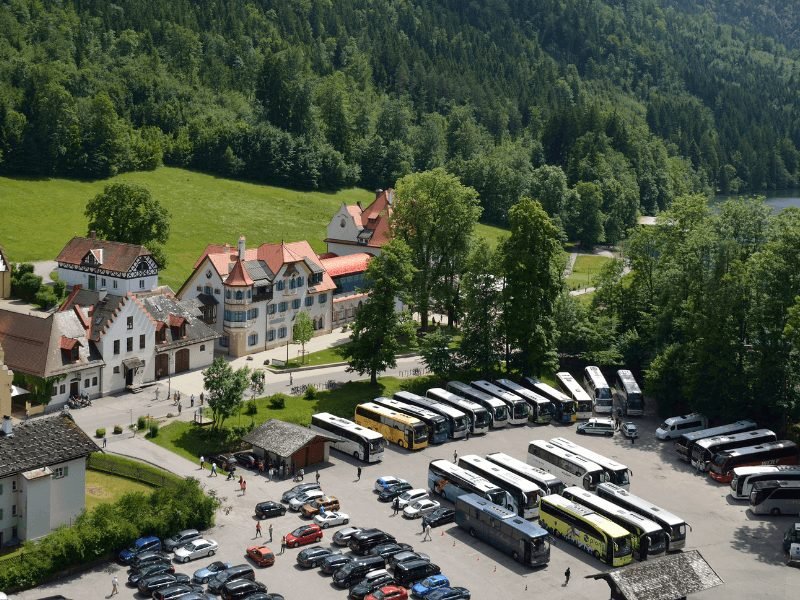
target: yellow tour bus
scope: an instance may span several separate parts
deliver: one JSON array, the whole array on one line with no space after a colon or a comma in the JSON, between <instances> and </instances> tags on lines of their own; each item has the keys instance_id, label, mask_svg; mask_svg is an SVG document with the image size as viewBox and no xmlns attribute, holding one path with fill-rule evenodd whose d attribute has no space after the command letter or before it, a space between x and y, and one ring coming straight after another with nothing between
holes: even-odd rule
<instances>
[{"instance_id":1,"label":"yellow tour bus","mask_svg":"<svg viewBox=\"0 0 800 600\"><path fill-rule=\"evenodd\" d=\"M428 446L428 429L425 423L418 419L379 405L372 402L367 402L356 406L354 420L357 424L382 434L387 441L394 443L403 448L414 450L422 449Z\"/></svg>"}]
</instances>

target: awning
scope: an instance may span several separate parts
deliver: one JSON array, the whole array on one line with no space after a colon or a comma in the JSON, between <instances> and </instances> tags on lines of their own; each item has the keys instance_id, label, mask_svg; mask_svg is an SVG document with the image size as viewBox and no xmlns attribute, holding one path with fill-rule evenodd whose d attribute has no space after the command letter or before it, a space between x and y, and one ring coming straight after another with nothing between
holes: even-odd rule
<instances>
[{"instance_id":1,"label":"awning","mask_svg":"<svg viewBox=\"0 0 800 600\"><path fill-rule=\"evenodd\" d=\"M131 359L126 359L122 361L123 366L128 370L134 370L138 368L144 367L145 363L141 358L129 358Z\"/></svg>"},{"instance_id":2,"label":"awning","mask_svg":"<svg viewBox=\"0 0 800 600\"><path fill-rule=\"evenodd\" d=\"M217 299L213 295L202 293L197 296L197 299L204 305L218 305L219 303Z\"/></svg>"},{"instance_id":3,"label":"awning","mask_svg":"<svg viewBox=\"0 0 800 600\"><path fill-rule=\"evenodd\" d=\"M11 396L14 397L22 395L28 394L30 393L29 391L17 386L13 385L12 384L12 389Z\"/></svg>"}]
</instances>

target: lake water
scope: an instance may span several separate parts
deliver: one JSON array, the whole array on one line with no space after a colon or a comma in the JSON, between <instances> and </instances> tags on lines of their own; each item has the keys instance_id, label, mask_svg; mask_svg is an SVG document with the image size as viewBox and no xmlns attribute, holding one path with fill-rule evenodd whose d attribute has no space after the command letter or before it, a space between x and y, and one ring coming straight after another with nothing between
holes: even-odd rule
<instances>
[{"instance_id":1,"label":"lake water","mask_svg":"<svg viewBox=\"0 0 800 600\"><path fill-rule=\"evenodd\" d=\"M784 209L790 207L800 207L800 189L795 189L791 190L785 190L758 195L766 195L766 203L771 206L774 212L779 212ZM716 196L714 202L722 202L731 196Z\"/></svg>"}]
</instances>

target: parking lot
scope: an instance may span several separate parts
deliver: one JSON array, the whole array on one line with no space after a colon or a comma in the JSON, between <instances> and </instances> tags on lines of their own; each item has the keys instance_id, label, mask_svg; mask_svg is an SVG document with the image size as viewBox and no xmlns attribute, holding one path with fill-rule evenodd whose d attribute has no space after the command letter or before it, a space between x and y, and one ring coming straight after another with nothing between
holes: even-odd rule
<instances>
[{"instance_id":1,"label":"parking lot","mask_svg":"<svg viewBox=\"0 0 800 600\"><path fill-rule=\"evenodd\" d=\"M552 547L549 565L531 571L473 538L453 523L433 530L433 541L423 542L420 522L392 515L391 505L378 502L372 490L376 477L392 474L409 480L415 487L426 487L427 463L435 458L452 460L455 449L459 455L500 451L525 460L528 440L564 436L629 466L633 472L631 491L683 517L692 528L687 536L687 549L698 549L726 584L691 597L700 599L731 598L778 599L796 597L800 572L786 566L780 538L795 517L755 517L746 512L746 504L731 501L727 493L729 488L695 472L675 455L671 442L659 442L652 436L658 422L647 418L638 420L641 437L633 445L617 433L612 439L576 436L573 426L525 426L509 428L411 453L389 446L381 463L365 466L332 450L332 463L319 470L323 491L340 499L342 512L349 513L351 525L380 527L429 555L454 584L470 588L473 599L508 598L554 598L605 599L609 596L607 583L584 577L605 570L607 566L562 541ZM273 549L278 553L282 536L304 522L295 512L261 522L265 538L255 538L254 504L259 501L279 498L283 491L295 485L289 480L274 483L252 474L243 498L234 482L224 482L231 489L223 503L231 512L218 511L217 525L206 534L221 545L215 560L243 563L246 546L268 539L268 526L274 525ZM267 584L269 591L283 594L288 599L313 598L346 598L347 592L332 586L330 577L296 567L295 558L299 550L287 549L271 568L256 569L258 580ZM111 563L53 584L11 597L32 600L57 593L73 599L108 598L114 573L121 579L121 598L138 598L134 588L125 587L127 569ZM175 569L190 574L211 561L203 559ZM335 529L326 530L322 544L328 546ZM565 587L563 573L570 566L572 578ZM306 481L314 481L314 470L306 470ZM358 465L363 466L361 481L355 481ZM213 479L217 486L223 478Z\"/></svg>"}]
</instances>

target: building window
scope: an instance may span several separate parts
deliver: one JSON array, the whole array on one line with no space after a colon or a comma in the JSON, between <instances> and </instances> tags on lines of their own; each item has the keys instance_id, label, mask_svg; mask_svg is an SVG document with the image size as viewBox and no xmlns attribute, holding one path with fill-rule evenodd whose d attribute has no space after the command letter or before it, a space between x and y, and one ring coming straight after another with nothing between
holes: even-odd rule
<instances>
[{"instance_id":1,"label":"building window","mask_svg":"<svg viewBox=\"0 0 800 600\"><path fill-rule=\"evenodd\" d=\"M247 311L234 311L225 309L224 314L224 320L231 322L245 322L247 319Z\"/></svg>"},{"instance_id":2,"label":"building window","mask_svg":"<svg viewBox=\"0 0 800 600\"><path fill-rule=\"evenodd\" d=\"M254 319L258 318L258 308L252 308L254 309L250 309L247 311L248 315L248 320Z\"/></svg>"},{"instance_id":3,"label":"building window","mask_svg":"<svg viewBox=\"0 0 800 600\"><path fill-rule=\"evenodd\" d=\"M275 337L275 330L273 329L269 329L268 332L268 341L270 342L274 341Z\"/></svg>"},{"instance_id":4,"label":"building window","mask_svg":"<svg viewBox=\"0 0 800 600\"><path fill-rule=\"evenodd\" d=\"M60 387L60 394L64 394L66 390L65 385L66 384L61 384Z\"/></svg>"},{"instance_id":5,"label":"building window","mask_svg":"<svg viewBox=\"0 0 800 600\"><path fill-rule=\"evenodd\" d=\"M113 289L117 289L118 287L118 282L116 280L112 280L112 285Z\"/></svg>"},{"instance_id":6,"label":"building window","mask_svg":"<svg viewBox=\"0 0 800 600\"><path fill-rule=\"evenodd\" d=\"M66 477L68 474L68 468L69 467L66 466L62 467L58 467L54 469L53 470L53 477L54 479Z\"/></svg>"},{"instance_id":7,"label":"building window","mask_svg":"<svg viewBox=\"0 0 800 600\"><path fill-rule=\"evenodd\" d=\"M299 299L294 299L292 302L292 308L295 309L295 310L300 308L301 304L301 300Z\"/></svg>"},{"instance_id":8,"label":"building window","mask_svg":"<svg viewBox=\"0 0 800 600\"><path fill-rule=\"evenodd\" d=\"M17 490L17 482L16 480L12 480L12 492L16 492Z\"/></svg>"},{"instance_id":9,"label":"building window","mask_svg":"<svg viewBox=\"0 0 800 600\"><path fill-rule=\"evenodd\" d=\"M98 382L98 378L96 376L92 378L92 387L97 386Z\"/></svg>"},{"instance_id":10,"label":"building window","mask_svg":"<svg viewBox=\"0 0 800 600\"><path fill-rule=\"evenodd\" d=\"M219 342L221 347L225 348L229 347L229 337L227 336L222 336L224 337L220 338L220 342Z\"/></svg>"},{"instance_id":11,"label":"building window","mask_svg":"<svg viewBox=\"0 0 800 600\"><path fill-rule=\"evenodd\" d=\"M114 340L113 347L113 353L117 356L120 352L120 340Z\"/></svg>"},{"instance_id":12,"label":"building window","mask_svg":"<svg viewBox=\"0 0 800 600\"><path fill-rule=\"evenodd\" d=\"M276 305L272 304L271 303L268 307L268 314L271 315L275 314L276 310Z\"/></svg>"},{"instance_id":13,"label":"building window","mask_svg":"<svg viewBox=\"0 0 800 600\"><path fill-rule=\"evenodd\" d=\"M283 280L278 280L275 287L276 287L277 290L280 291L284 290L285 286L285 281Z\"/></svg>"},{"instance_id":14,"label":"building window","mask_svg":"<svg viewBox=\"0 0 800 600\"><path fill-rule=\"evenodd\" d=\"M279 305L279 309L278 307L279 312L286 312L287 308L287 302L280 302Z\"/></svg>"},{"instance_id":15,"label":"building window","mask_svg":"<svg viewBox=\"0 0 800 600\"><path fill-rule=\"evenodd\" d=\"M230 289L226 289L225 294L226 299L231 299L231 291Z\"/></svg>"},{"instance_id":16,"label":"building window","mask_svg":"<svg viewBox=\"0 0 800 600\"><path fill-rule=\"evenodd\" d=\"M235 293L235 299L238 300L243 300L244 298L244 292L241 290L237 290Z\"/></svg>"},{"instance_id":17,"label":"building window","mask_svg":"<svg viewBox=\"0 0 800 600\"><path fill-rule=\"evenodd\" d=\"M0 484L0 495L4 494L3 493L3 484ZM1 515L0 518L2 518Z\"/></svg>"},{"instance_id":18,"label":"building window","mask_svg":"<svg viewBox=\"0 0 800 600\"><path fill-rule=\"evenodd\" d=\"M17 505L15 504L13 505L12 506L12 517L17 516Z\"/></svg>"},{"instance_id":19,"label":"building window","mask_svg":"<svg viewBox=\"0 0 800 600\"><path fill-rule=\"evenodd\" d=\"M303 276L299 276L297 279L297 287L299 288L303 287L304 283L304 278Z\"/></svg>"},{"instance_id":20,"label":"building window","mask_svg":"<svg viewBox=\"0 0 800 600\"><path fill-rule=\"evenodd\" d=\"M305 297L305 306L308 307L312 306L314 301L313 296L309 296L311 295Z\"/></svg>"},{"instance_id":21,"label":"building window","mask_svg":"<svg viewBox=\"0 0 800 600\"><path fill-rule=\"evenodd\" d=\"M203 294L210 295L212 294L212 290L211 286L204 286Z\"/></svg>"},{"instance_id":22,"label":"building window","mask_svg":"<svg viewBox=\"0 0 800 600\"><path fill-rule=\"evenodd\" d=\"M318 298L318 302L319 304L323 304L327 302L327 293L322 293L324 294L320 294Z\"/></svg>"},{"instance_id":23,"label":"building window","mask_svg":"<svg viewBox=\"0 0 800 600\"><path fill-rule=\"evenodd\" d=\"M90 379L88 378L87 377L84 381L84 388L89 388L90 386Z\"/></svg>"},{"instance_id":24,"label":"building window","mask_svg":"<svg viewBox=\"0 0 800 600\"><path fill-rule=\"evenodd\" d=\"M139 289L145 289L145 280L141 279L143 280L139 280Z\"/></svg>"},{"instance_id":25,"label":"building window","mask_svg":"<svg viewBox=\"0 0 800 600\"><path fill-rule=\"evenodd\" d=\"M3 511L2 507L1 509L0 507L0 521L2 521L4 516Z\"/></svg>"},{"instance_id":26,"label":"building window","mask_svg":"<svg viewBox=\"0 0 800 600\"><path fill-rule=\"evenodd\" d=\"M142 349L146 348L146 336L142 333L139 337L139 348Z\"/></svg>"},{"instance_id":27,"label":"building window","mask_svg":"<svg viewBox=\"0 0 800 600\"><path fill-rule=\"evenodd\" d=\"M106 287L107 283L105 278L101 278L101 287L104 288Z\"/></svg>"},{"instance_id":28,"label":"building window","mask_svg":"<svg viewBox=\"0 0 800 600\"><path fill-rule=\"evenodd\" d=\"M250 299L252 298L252 291L253 290L249 289L247 291L247 298Z\"/></svg>"},{"instance_id":29,"label":"building window","mask_svg":"<svg viewBox=\"0 0 800 600\"><path fill-rule=\"evenodd\" d=\"M259 334L255 333L254 334L250 334L248 337L248 345L253 346L257 344L258 344L258 335Z\"/></svg>"},{"instance_id":30,"label":"building window","mask_svg":"<svg viewBox=\"0 0 800 600\"><path fill-rule=\"evenodd\" d=\"M115 366L113 369L113 373L115 374L119 374L120 372L120 368L119 366Z\"/></svg>"},{"instance_id":31,"label":"building window","mask_svg":"<svg viewBox=\"0 0 800 600\"><path fill-rule=\"evenodd\" d=\"M294 277L292 277L291 281L290 279L290 284L289 286L290 290L294 290L296 286L296 281Z\"/></svg>"},{"instance_id":32,"label":"building window","mask_svg":"<svg viewBox=\"0 0 800 600\"><path fill-rule=\"evenodd\" d=\"M219 288L215 288L214 290L214 294L216 295L220 295L220 290Z\"/></svg>"},{"instance_id":33,"label":"building window","mask_svg":"<svg viewBox=\"0 0 800 600\"><path fill-rule=\"evenodd\" d=\"M134 325L134 321L132 316L128 316L130 317L127 317L127 328L128 330L132 330Z\"/></svg>"},{"instance_id":34,"label":"building window","mask_svg":"<svg viewBox=\"0 0 800 600\"><path fill-rule=\"evenodd\" d=\"M287 334L287 329L284 325L278 329L278 337L281 339L285 338Z\"/></svg>"},{"instance_id":35,"label":"building window","mask_svg":"<svg viewBox=\"0 0 800 600\"><path fill-rule=\"evenodd\" d=\"M126 351L128 352L132 352L133 350L133 337L128 337L126 340Z\"/></svg>"},{"instance_id":36,"label":"building window","mask_svg":"<svg viewBox=\"0 0 800 600\"><path fill-rule=\"evenodd\" d=\"M58 390L57 386L53 386L51 391L51 395L54 396L58 394Z\"/></svg>"},{"instance_id":37,"label":"building window","mask_svg":"<svg viewBox=\"0 0 800 600\"><path fill-rule=\"evenodd\" d=\"M200 346L200 350L201 352L205 351L205 344L201 344Z\"/></svg>"}]
</instances>

